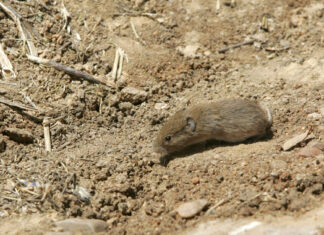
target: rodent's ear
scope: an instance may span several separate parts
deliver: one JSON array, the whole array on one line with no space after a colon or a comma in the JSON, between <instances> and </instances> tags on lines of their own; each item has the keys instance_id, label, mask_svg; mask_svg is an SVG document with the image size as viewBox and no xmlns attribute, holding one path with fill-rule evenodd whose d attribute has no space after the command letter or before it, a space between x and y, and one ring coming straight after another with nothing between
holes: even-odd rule
<instances>
[{"instance_id":1,"label":"rodent's ear","mask_svg":"<svg viewBox=\"0 0 324 235\"><path fill-rule=\"evenodd\" d=\"M187 128L192 132L194 132L196 127L196 125L195 120L191 117L187 117Z\"/></svg>"}]
</instances>

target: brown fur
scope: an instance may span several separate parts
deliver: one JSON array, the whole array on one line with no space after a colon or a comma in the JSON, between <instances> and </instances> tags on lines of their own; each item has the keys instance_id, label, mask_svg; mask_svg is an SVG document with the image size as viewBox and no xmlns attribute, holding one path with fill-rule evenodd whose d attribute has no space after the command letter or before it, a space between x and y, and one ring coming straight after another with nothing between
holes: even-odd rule
<instances>
[{"instance_id":1,"label":"brown fur","mask_svg":"<svg viewBox=\"0 0 324 235\"><path fill-rule=\"evenodd\" d=\"M228 142L240 142L252 137L265 135L267 130L272 126L272 119L270 111L263 108L258 104L250 101L239 99L228 99L210 103L201 103L179 111L169 118L169 119L160 130L154 143L154 152L166 154L178 151L190 145L211 139L220 140ZM191 126L188 124L188 120L192 120L195 125ZM168 135L171 139L168 141L165 139Z\"/></svg>"}]
</instances>

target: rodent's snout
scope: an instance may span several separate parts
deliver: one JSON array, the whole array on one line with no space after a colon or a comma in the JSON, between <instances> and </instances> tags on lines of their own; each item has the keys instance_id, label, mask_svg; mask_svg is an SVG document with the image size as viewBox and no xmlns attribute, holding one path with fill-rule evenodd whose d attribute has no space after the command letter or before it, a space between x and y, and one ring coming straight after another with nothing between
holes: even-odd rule
<instances>
[{"instance_id":1,"label":"rodent's snout","mask_svg":"<svg viewBox=\"0 0 324 235\"><path fill-rule=\"evenodd\" d=\"M158 138L156 139L155 139L152 146L153 152L157 153L158 154L163 155L163 156L167 154L167 150L162 146Z\"/></svg>"}]
</instances>

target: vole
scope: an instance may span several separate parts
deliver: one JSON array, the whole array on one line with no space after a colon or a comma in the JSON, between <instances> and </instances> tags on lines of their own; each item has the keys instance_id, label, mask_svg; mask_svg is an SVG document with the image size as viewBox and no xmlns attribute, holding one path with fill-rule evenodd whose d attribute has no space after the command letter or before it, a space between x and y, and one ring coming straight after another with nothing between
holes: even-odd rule
<instances>
[{"instance_id":1,"label":"vole","mask_svg":"<svg viewBox=\"0 0 324 235\"><path fill-rule=\"evenodd\" d=\"M272 116L269 109L249 100L231 98L209 103L200 103L179 111L170 117L158 133L153 145L154 152L164 155L179 151L190 145L206 141L211 139L234 143L243 141L251 137L261 137L265 135L272 124Z\"/></svg>"}]
</instances>

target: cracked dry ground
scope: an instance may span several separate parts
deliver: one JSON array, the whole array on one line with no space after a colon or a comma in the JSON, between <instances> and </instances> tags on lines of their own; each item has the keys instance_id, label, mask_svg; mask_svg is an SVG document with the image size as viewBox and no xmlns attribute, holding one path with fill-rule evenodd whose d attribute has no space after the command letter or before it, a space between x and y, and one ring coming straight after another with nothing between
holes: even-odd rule
<instances>
[{"instance_id":1,"label":"cracked dry ground","mask_svg":"<svg viewBox=\"0 0 324 235\"><path fill-rule=\"evenodd\" d=\"M41 111L18 111L0 103L1 157L0 227L4 233L22 234L45 233L57 230L54 221L77 217L106 221L109 228L103 234L168 234L190 229L204 221L213 220L252 218L274 220L286 216L296 218L323 204L324 160L322 149L318 154L300 154L303 148L312 144L323 145L324 131L323 113L324 99L324 1L288 1L260 0L236 1L236 5L231 7L230 1L221 1L220 9L216 11L216 1L200 0L167 1L147 0L114 1L110 0L84 1L66 1L65 6L70 15L71 34L64 30L61 1L5 1L25 18L39 34L34 41L40 56L76 68L103 79L109 79L117 46L124 50L128 58L124 63L122 76L113 87L76 80L61 72L29 62L15 23L4 13L0 11L0 36L6 52L18 75L16 79L0 80L0 95L9 100L30 105L24 97L29 97ZM196 146L171 160L166 166L158 164L153 157L151 144L158 130L170 115L190 103L220 99L225 97L239 97L261 101L271 107L274 120L271 138L232 145L221 143L209 143L205 146ZM202 211L192 219L183 219L174 211L180 204L197 199L206 199L212 207L223 201L218 207L208 213ZM53 152L45 153L42 120L45 116L50 118ZM287 152L280 148L288 139L307 130L311 137ZM254 43L221 53L217 50L252 39ZM91 194L90 201L82 201L76 194L76 189L85 190ZM14 138L12 132L31 138L32 143L23 143L22 138ZM268 31L259 28L264 17L268 20ZM133 24L140 38L136 37L132 29Z\"/></svg>"}]
</instances>

